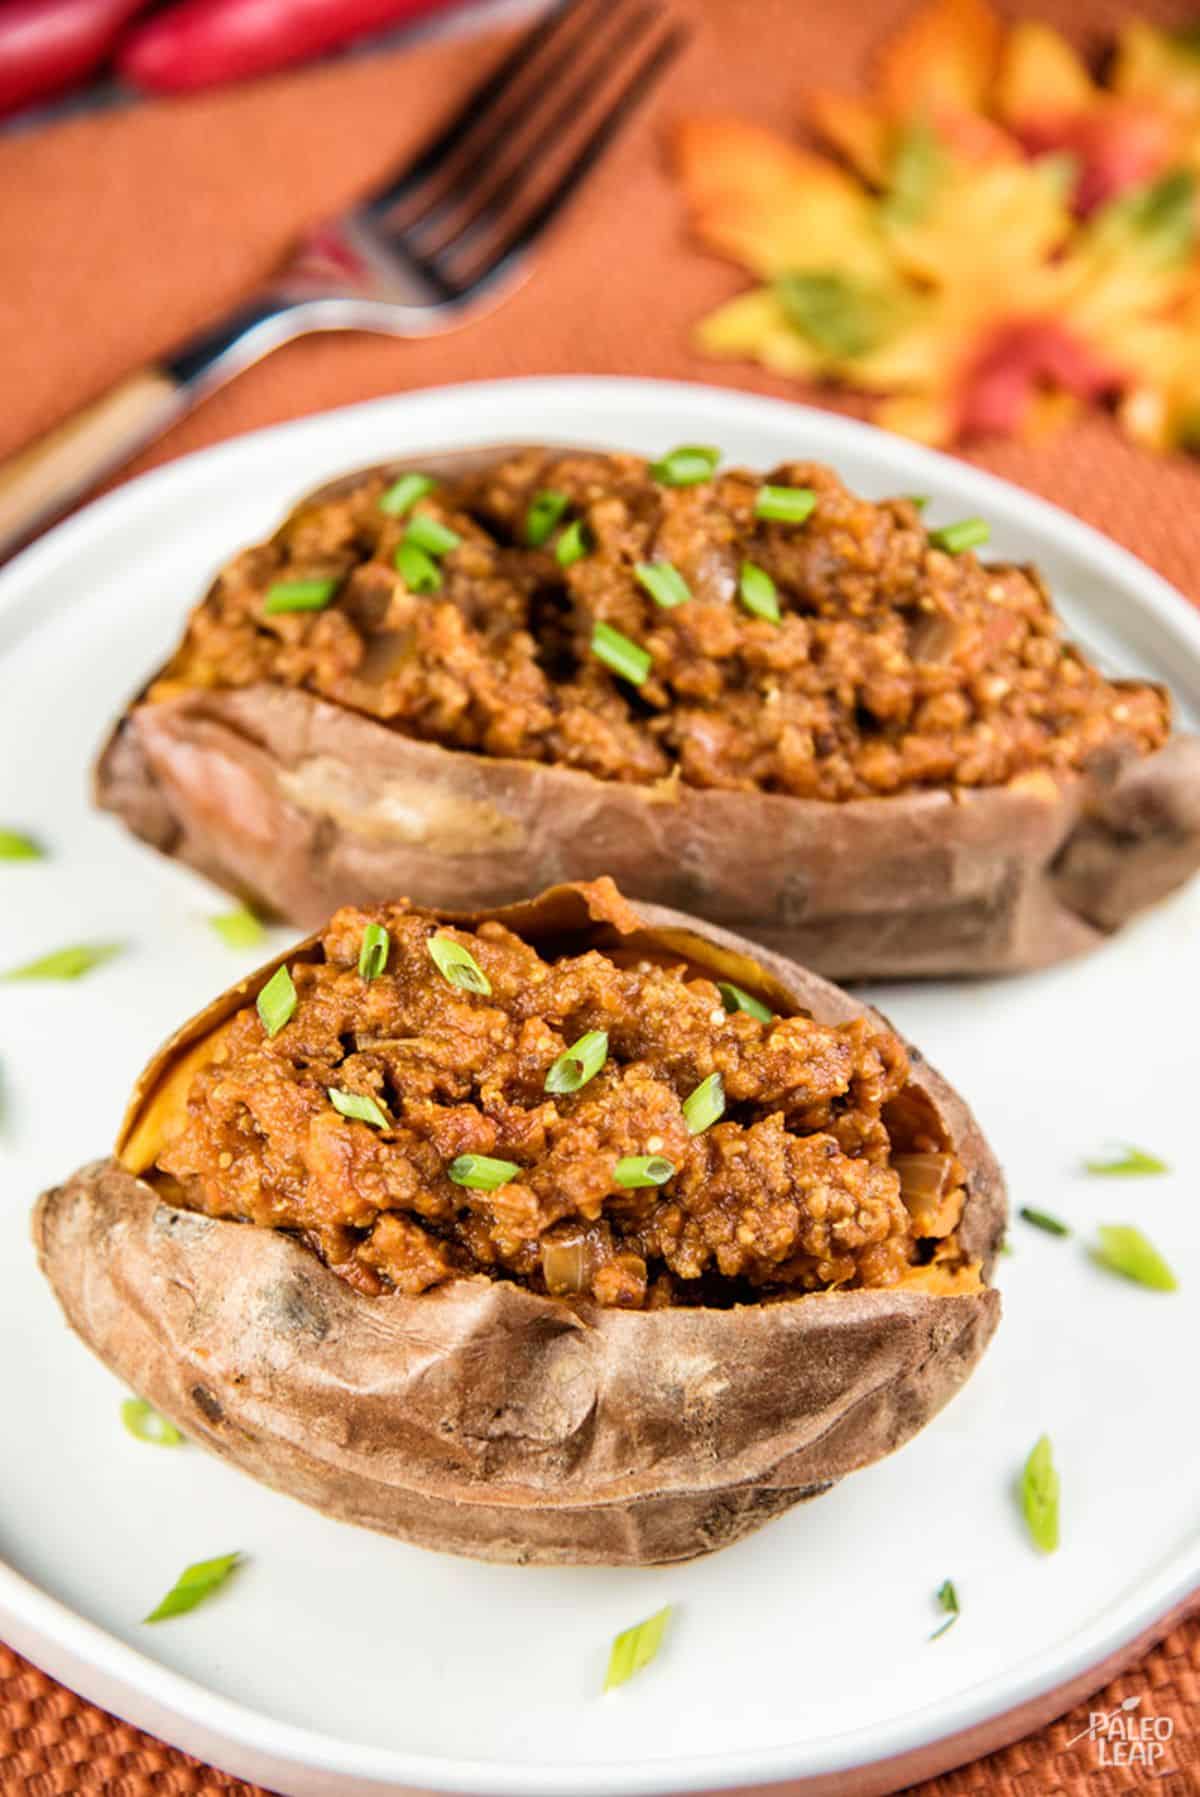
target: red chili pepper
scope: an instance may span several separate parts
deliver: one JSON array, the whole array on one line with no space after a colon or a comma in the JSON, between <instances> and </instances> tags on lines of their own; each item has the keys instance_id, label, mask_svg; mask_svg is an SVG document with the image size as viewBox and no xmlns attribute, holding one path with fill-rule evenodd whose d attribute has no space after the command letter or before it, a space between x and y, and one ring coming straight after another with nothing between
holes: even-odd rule
<instances>
[{"instance_id":1,"label":"red chili pepper","mask_svg":"<svg viewBox=\"0 0 1200 1797\"><path fill-rule=\"evenodd\" d=\"M106 60L118 36L130 19L147 5L147 0L4 0L0 5L0 115L69 90Z\"/></svg>"},{"instance_id":2,"label":"red chili pepper","mask_svg":"<svg viewBox=\"0 0 1200 1797\"><path fill-rule=\"evenodd\" d=\"M455 0L181 0L136 29L121 47L116 63L122 75L141 89L157 93L186 91L265 74L309 59L376 32L443 9Z\"/></svg>"}]
</instances>

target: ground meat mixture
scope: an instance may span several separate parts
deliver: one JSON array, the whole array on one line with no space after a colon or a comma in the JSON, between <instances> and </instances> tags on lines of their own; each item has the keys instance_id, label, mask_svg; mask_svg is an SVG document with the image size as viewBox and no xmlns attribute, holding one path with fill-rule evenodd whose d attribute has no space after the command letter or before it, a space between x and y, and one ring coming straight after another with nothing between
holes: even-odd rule
<instances>
[{"instance_id":1,"label":"ground meat mixture","mask_svg":"<svg viewBox=\"0 0 1200 1797\"><path fill-rule=\"evenodd\" d=\"M404 904L337 912L322 939L322 959L292 963L295 1011L272 1038L252 1004L221 1026L210 1063L192 1076L181 1126L159 1150L154 1178L173 1203L297 1233L358 1290L414 1293L480 1270L555 1295L589 1294L605 1306L713 1302L838 1286L891 1286L943 1244L961 1213L963 1168L913 1102L904 1047L896 1036L864 1020L826 1027L803 1015L759 1017L738 1008L695 966L630 950L543 953L494 921L463 931ZM605 1032L608 1058L576 1091L554 1094L546 1080L557 1060L589 1032ZM464 947L491 992L450 984L429 948ZM387 929L386 970L369 980L358 969L367 925ZM488 1189L456 1181L467 1156L510 1163L508 1174ZM707 1119L684 1109L690 1096L715 1074L724 1095ZM330 1093L375 1101L373 1122L342 1115ZM629 1160L651 1161L655 1184L625 1184L620 1171Z\"/></svg>"},{"instance_id":2,"label":"ground meat mixture","mask_svg":"<svg viewBox=\"0 0 1200 1797\"><path fill-rule=\"evenodd\" d=\"M374 475L296 513L273 541L239 555L192 618L183 645L155 691L274 682L302 688L424 740L490 755L569 765L606 780L646 783L676 777L694 786L765 790L832 801L932 786L994 786L1035 768L1079 769L1101 751L1152 752L1169 734L1168 698L1159 687L1105 679L1062 639L1047 591L1035 569L991 564L935 547L910 499L872 503L849 492L828 468L800 462L767 475L769 484L811 490L816 504L803 522L774 522L755 513L763 478L739 470L672 487L634 456L529 449L480 474L437 485L396 517L379 505L390 483ZM593 649L596 624L607 625L650 658L641 683L613 670ZM645 563L670 563L691 596L669 607L657 603L634 572ZM416 521L447 527L459 541L422 559L396 553ZM318 582L318 609L273 612L265 602L276 584ZM755 615L740 592L746 562L771 579L778 617ZM543 543L529 546L531 506L548 491L560 509Z\"/></svg>"}]
</instances>

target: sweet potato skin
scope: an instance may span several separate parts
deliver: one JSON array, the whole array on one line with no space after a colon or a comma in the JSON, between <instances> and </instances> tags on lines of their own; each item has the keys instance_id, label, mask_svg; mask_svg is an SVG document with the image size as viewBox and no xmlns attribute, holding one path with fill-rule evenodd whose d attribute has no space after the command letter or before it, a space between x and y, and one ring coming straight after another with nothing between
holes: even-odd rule
<instances>
[{"instance_id":1,"label":"sweet potato skin","mask_svg":"<svg viewBox=\"0 0 1200 1797\"><path fill-rule=\"evenodd\" d=\"M722 1546L908 1440L962 1384L996 1328L1000 1297L990 1288L950 1295L906 1289L822 1293L757 1305L630 1312L551 1299L485 1276L459 1280L415 1298L357 1295L299 1243L273 1231L172 1209L116 1158L91 1164L40 1198L33 1219L39 1259L71 1326L113 1371L189 1434L254 1476L332 1515L444 1551L520 1563L643 1564L687 1559ZM490 913L524 934L600 927L629 942L635 932L731 977L749 978L831 1023L863 1014L867 1007L791 963L684 915L622 901L604 881ZM935 1114L967 1170L967 1200L958 1238L988 1273L1006 1222L1003 1179L965 1104L918 1056L909 1086ZM125 1152L165 1070L214 1023L261 988L276 962L228 994L174 1037L140 1081L121 1139Z\"/></svg>"},{"instance_id":2,"label":"sweet potato skin","mask_svg":"<svg viewBox=\"0 0 1200 1797\"><path fill-rule=\"evenodd\" d=\"M625 891L742 931L835 979L1018 973L1082 954L1200 869L1200 738L1181 735L1146 760L1112 758L1086 775L1035 773L1001 788L921 792L833 804L776 794L698 789L673 780L651 787L603 781L576 770L423 744L301 690L265 685L234 691L186 691L151 705L138 699L122 717L96 765L95 798L140 837L274 914L312 928L342 902L371 903L403 891L430 905L496 906L555 882L613 875ZM504 447L393 464L451 474L508 453ZM301 502L299 510L359 477L350 476Z\"/></svg>"}]
</instances>

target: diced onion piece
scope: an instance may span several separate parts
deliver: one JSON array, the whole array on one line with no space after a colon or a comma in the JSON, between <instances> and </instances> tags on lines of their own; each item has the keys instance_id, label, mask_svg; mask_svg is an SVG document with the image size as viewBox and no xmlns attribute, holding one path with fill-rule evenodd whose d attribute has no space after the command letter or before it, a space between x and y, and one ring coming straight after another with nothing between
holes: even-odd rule
<instances>
[{"instance_id":1,"label":"diced onion piece","mask_svg":"<svg viewBox=\"0 0 1200 1797\"><path fill-rule=\"evenodd\" d=\"M581 1293L587 1289L590 1282L590 1256L586 1239L580 1234L571 1238L549 1239L543 1241L540 1246L542 1271L548 1291L556 1297Z\"/></svg>"}]
</instances>

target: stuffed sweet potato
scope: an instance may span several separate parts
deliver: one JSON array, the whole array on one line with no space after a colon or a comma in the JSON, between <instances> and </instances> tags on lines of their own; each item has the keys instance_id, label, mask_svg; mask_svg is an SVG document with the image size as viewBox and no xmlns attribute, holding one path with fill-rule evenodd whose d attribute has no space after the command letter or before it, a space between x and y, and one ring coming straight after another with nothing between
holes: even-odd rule
<instances>
[{"instance_id":1,"label":"stuffed sweet potato","mask_svg":"<svg viewBox=\"0 0 1200 1797\"><path fill-rule=\"evenodd\" d=\"M74 1329L119 1376L196 1439L265 1481L329 1513L437 1548L509 1561L639 1563L685 1559L720 1546L902 1444L955 1392L985 1347L1000 1311L988 1278L1006 1216L1000 1171L961 1099L873 1012L800 967L682 914L625 902L609 881L554 888L529 903L471 916L394 904L339 911L324 931L222 997L169 1041L139 1081L113 1158L87 1167L38 1202L34 1227L41 1263Z\"/></svg>"},{"instance_id":2,"label":"stuffed sweet potato","mask_svg":"<svg viewBox=\"0 0 1200 1797\"><path fill-rule=\"evenodd\" d=\"M343 901L367 903L404 891L430 904L501 905L556 880L612 874L625 890L741 930L833 977L999 972L1037 967L1083 951L1183 882L1200 863L1200 739L1171 736L1167 694L1153 685L1107 680L1066 643L1035 570L981 563L960 534L927 533L911 501L865 502L816 465L789 465L768 477L716 472L707 451L683 451L659 464L581 451L495 450L356 474L300 503L272 540L235 558L194 613L176 654L124 717L98 763L97 797L140 835L272 911L311 928Z\"/></svg>"}]
</instances>

